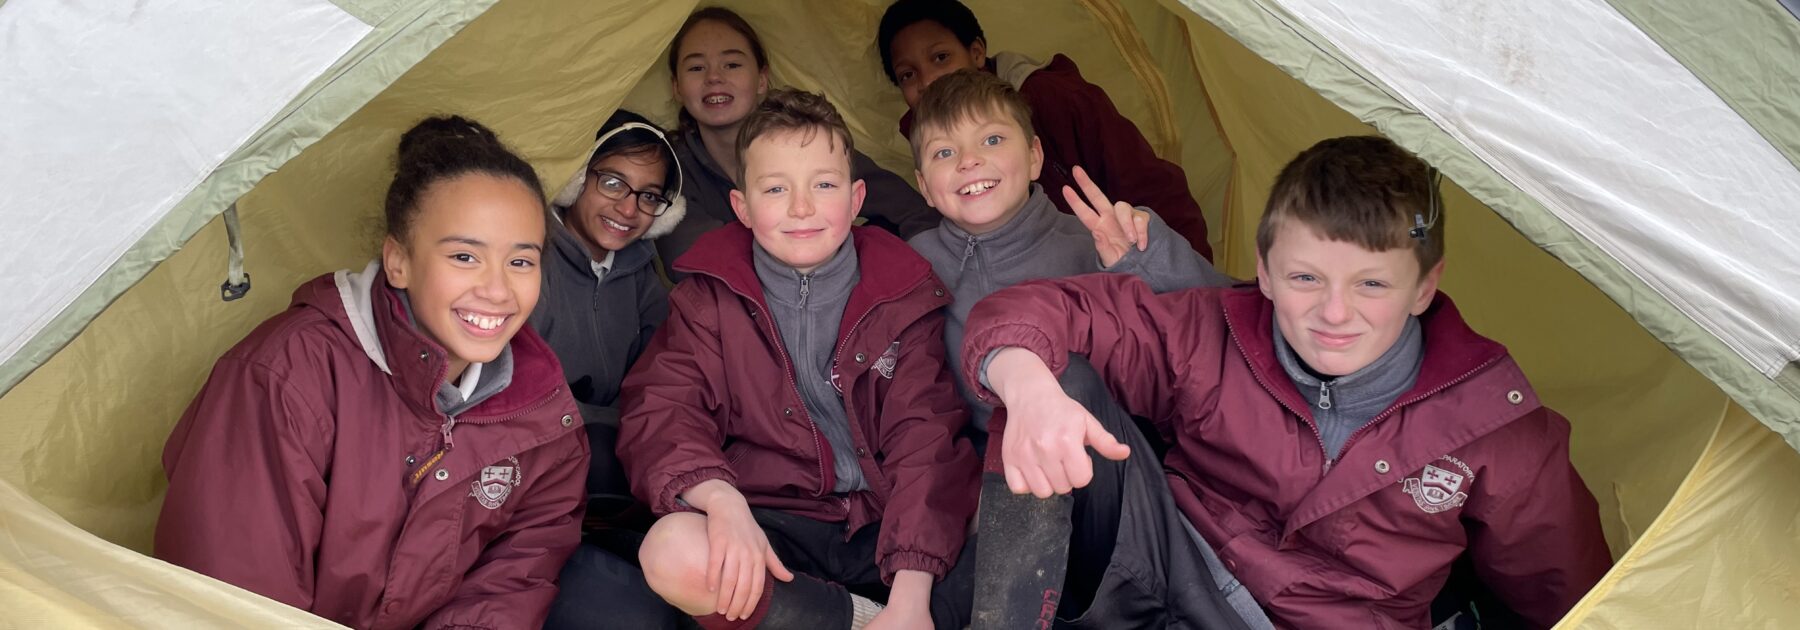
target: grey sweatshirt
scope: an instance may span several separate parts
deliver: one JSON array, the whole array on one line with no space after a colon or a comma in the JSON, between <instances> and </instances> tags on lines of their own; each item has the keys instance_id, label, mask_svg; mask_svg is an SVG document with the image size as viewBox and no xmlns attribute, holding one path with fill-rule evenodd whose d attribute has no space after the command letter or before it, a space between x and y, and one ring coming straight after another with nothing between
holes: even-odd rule
<instances>
[{"instance_id":1,"label":"grey sweatshirt","mask_svg":"<svg viewBox=\"0 0 1800 630\"><path fill-rule=\"evenodd\" d=\"M668 291L654 270L654 248L648 241L635 241L614 253L611 269L603 279L596 275L589 251L560 220L550 219L549 251L544 252L542 267L542 292L529 322L557 355L585 423L618 427L617 399L623 379L668 315ZM565 208L554 208L558 215L568 212Z\"/></svg>"},{"instance_id":2,"label":"grey sweatshirt","mask_svg":"<svg viewBox=\"0 0 1800 630\"><path fill-rule=\"evenodd\" d=\"M809 418L824 436L834 454L835 492L842 493L869 489L860 467L841 394L830 378L840 325L852 290L861 278L853 237L847 239L831 259L808 274L802 274L774 257L759 245L753 243L753 262L756 273L763 286L764 296L794 370L794 376Z\"/></svg>"},{"instance_id":3,"label":"grey sweatshirt","mask_svg":"<svg viewBox=\"0 0 1800 630\"><path fill-rule=\"evenodd\" d=\"M697 131L690 130L672 139L685 178L683 192L688 204L687 214L671 233L656 240L656 247L672 281L680 281L685 275L672 270L673 263L694 244L701 235L718 227L736 221L727 194L736 187L732 175L725 173L707 151ZM872 223L905 239L932 228L940 217L907 182L899 176L882 168L864 154L852 152L852 176L865 182L867 193L860 214Z\"/></svg>"},{"instance_id":4,"label":"grey sweatshirt","mask_svg":"<svg viewBox=\"0 0 1800 630\"><path fill-rule=\"evenodd\" d=\"M1336 461L1350 436L1369 422L1415 384L1423 358L1423 341L1421 327L1416 317L1409 317L1396 343L1369 365L1351 374L1324 381L1306 367L1284 337L1278 325L1273 324L1277 356L1288 377L1311 405L1311 410L1327 459Z\"/></svg>"},{"instance_id":5,"label":"grey sweatshirt","mask_svg":"<svg viewBox=\"0 0 1800 630\"><path fill-rule=\"evenodd\" d=\"M1002 227L981 236L971 235L946 218L938 226L909 240L909 244L932 264L935 273L949 286L954 298L946 323L946 352L952 374L958 374L963 330L969 313L978 301L996 291L1029 280L1102 272L1126 273L1141 277L1157 293L1196 287L1219 287L1232 285L1235 281L1215 269L1152 211L1146 251L1132 250L1110 268L1102 268L1091 233L1076 216L1060 212L1036 182L1022 210ZM974 397L962 380L957 379L958 387L973 414L973 425L985 432L992 408Z\"/></svg>"}]
</instances>

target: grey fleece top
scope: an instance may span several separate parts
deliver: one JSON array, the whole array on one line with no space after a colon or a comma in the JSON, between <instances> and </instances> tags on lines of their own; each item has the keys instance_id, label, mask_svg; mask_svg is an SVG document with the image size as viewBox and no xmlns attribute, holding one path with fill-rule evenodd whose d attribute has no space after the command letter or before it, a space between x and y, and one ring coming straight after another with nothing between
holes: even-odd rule
<instances>
[{"instance_id":1,"label":"grey fleece top","mask_svg":"<svg viewBox=\"0 0 1800 630\"><path fill-rule=\"evenodd\" d=\"M1423 358L1422 329L1416 317L1408 317L1403 330L1393 346L1369 365L1353 373L1325 381L1308 369L1285 339L1278 325L1273 324L1277 356L1288 377L1311 405L1311 410L1327 459L1336 461L1350 436L1369 422L1415 384Z\"/></svg>"},{"instance_id":2,"label":"grey fleece top","mask_svg":"<svg viewBox=\"0 0 1800 630\"><path fill-rule=\"evenodd\" d=\"M590 252L559 218L551 217L548 250L543 254L541 296L529 320L533 327L557 355L585 424L618 427L618 397L623 379L649 343L655 331L668 317L668 291L654 268L654 246L640 239L613 253L611 269L603 278L596 274ZM566 214L567 208L552 208L557 217Z\"/></svg>"},{"instance_id":3,"label":"grey fleece top","mask_svg":"<svg viewBox=\"0 0 1800 630\"><path fill-rule=\"evenodd\" d=\"M772 256L758 244L753 244L754 269L763 286L764 296L794 370L794 376L808 416L828 442L834 456L835 492L842 493L869 489L860 467L841 394L832 380L832 366L840 325L852 290L860 280L860 271L853 238L848 238L831 259L805 275Z\"/></svg>"},{"instance_id":4,"label":"grey fleece top","mask_svg":"<svg viewBox=\"0 0 1800 630\"><path fill-rule=\"evenodd\" d=\"M1039 184L1034 183L1021 211L1001 227L983 235L972 235L945 218L934 228L909 240L909 244L932 264L934 271L952 291L954 300L948 309L945 336L948 362L953 374L959 373L963 331L969 313L978 301L996 291L1029 280L1102 272L1124 273L1139 276L1157 293L1189 288L1230 286L1234 281L1214 268L1153 212L1148 232L1149 245L1146 251L1131 250L1110 268L1102 268L1091 233L1077 217L1058 211ZM973 425L985 432L993 408L977 399L960 378L957 385L973 414Z\"/></svg>"},{"instance_id":5,"label":"grey fleece top","mask_svg":"<svg viewBox=\"0 0 1800 630\"><path fill-rule=\"evenodd\" d=\"M685 176L682 192L688 203L688 212L671 233L656 240L656 248L668 268L705 233L736 220L728 195L735 187L733 175L725 173L707 151L697 130L688 130L671 139ZM852 176L865 182L867 193L860 214L873 224L906 239L932 228L940 217L907 182L899 176L882 168L864 154L852 151ZM668 275L672 281L680 281L686 274L676 272L671 268Z\"/></svg>"}]
</instances>

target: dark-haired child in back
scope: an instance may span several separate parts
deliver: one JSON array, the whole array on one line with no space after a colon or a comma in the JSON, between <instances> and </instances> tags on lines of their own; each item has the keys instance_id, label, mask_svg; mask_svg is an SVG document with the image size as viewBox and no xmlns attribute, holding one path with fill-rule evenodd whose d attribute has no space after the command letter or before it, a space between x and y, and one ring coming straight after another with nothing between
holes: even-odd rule
<instances>
[{"instance_id":1,"label":"dark-haired child in back","mask_svg":"<svg viewBox=\"0 0 1800 630\"><path fill-rule=\"evenodd\" d=\"M1085 79L1071 59L1059 53L1045 63L1009 51L991 54L981 26L971 10L957 0L900 0L888 7L879 25L877 45L887 77L899 87L910 110L900 119L901 134L911 136L916 120L918 104L929 84L957 70L980 70L996 76L1014 87L1030 106L1030 122L1042 144L1044 167L1039 181L1051 195L1050 201L1066 213L1075 211L1057 193L1065 185L1075 185L1074 168L1082 166L1103 191L1130 204L1152 208L1205 259L1212 259L1206 222L1199 205L1190 192L1185 172L1177 164L1157 157L1147 139L1131 121L1123 116L1103 90Z\"/></svg>"}]
</instances>

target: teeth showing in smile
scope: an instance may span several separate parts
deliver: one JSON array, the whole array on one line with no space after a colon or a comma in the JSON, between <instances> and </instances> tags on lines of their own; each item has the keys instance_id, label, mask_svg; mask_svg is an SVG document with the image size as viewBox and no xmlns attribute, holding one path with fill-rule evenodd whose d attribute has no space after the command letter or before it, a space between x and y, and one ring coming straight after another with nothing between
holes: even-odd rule
<instances>
[{"instance_id":1,"label":"teeth showing in smile","mask_svg":"<svg viewBox=\"0 0 1800 630\"><path fill-rule=\"evenodd\" d=\"M496 329L502 325L508 318L503 316L497 317L480 316L472 313L463 312L459 314L462 319L482 330L487 331Z\"/></svg>"},{"instance_id":2,"label":"teeth showing in smile","mask_svg":"<svg viewBox=\"0 0 1800 630\"><path fill-rule=\"evenodd\" d=\"M996 186L998 182L995 180L985 180L969 184L958 191L963 195L972 195L984 192Z\"/></svg>"},{"instance_id":3,"label":"teeth showing in smile","mask_svg":"<svg viewBox=\"0 0 1800 630\"><path fill-rule=\"evenodd\" d=\"M629 232L632 228L623 224L614 221L601 216L602 223L611 229L623 232Z\"/></svg>"},{"instance_id":4,"label":"teeth showing in smile","mask_svg":"<svg viewBox=\"0 0 1800 630\"><path fill-rule=\"evenodd\" d=\"M712 95L714 96L709 96L704 99L704 103L713 105L726 103L732 100L732 97L728 95Z\"/></svg>"}]
</instances>

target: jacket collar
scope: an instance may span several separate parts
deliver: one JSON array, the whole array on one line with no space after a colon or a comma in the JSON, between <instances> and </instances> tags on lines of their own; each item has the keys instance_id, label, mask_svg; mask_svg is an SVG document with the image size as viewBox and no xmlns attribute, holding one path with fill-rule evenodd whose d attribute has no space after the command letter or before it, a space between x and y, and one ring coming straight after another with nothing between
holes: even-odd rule
<instances>
[{"instance_id":1,"label":"jacket collar","mask_svg":"<svg viewBox=\"0 0 1800 630\"><path fill-rule=\"evenodd\" d=\"M1389 410L1444 389L1507 356L1505 347L1480 335L1468 327L1451 299L1440 291L1419 319L1424 339L1424 354L1414 386L1399 396ZM1281 367L1273 336L1274 305L1255 287L1227 291L1222 298L1225 317L1231 334L1255 375L1283 405L1311 421L1310 407Z\"/></svg>"},{"instance_id":2,"label":"jacket collar","mask_svg":"<svg viewBox=\"0 0 1800 630\"><path fill-rule=\"evenodd\" d=\"M860 279L852 290L844 315L846 321L858 317L876 304L901 298L925 283L937 283L929 264L901 240L877 228L858 226L850 229L857 255ZM732 223L704 234L690 250L676 261L674 267L677 271L713 277L722 282L732 291L767 310L762 284L751 264L753 236L750 230L740 223ZM939 284L937 297L948 303L947 293ZM840 335L848 334L849 328L840 326Z\"/></svg>"},{"instance_id":3,"label":"jacket collar","mask_svg":"<svg viewBox=\"0 0 1800 630\"><path fill-rule=\"evenodd\" d=\"M1479 335L1467 326L1451 299L1440 292L1420 318L1426 352L1415 384L1364 428L1374 432L1387 416L1402 415L1427 431L1413 430L1381 444L1379 448L1355 448L1354 434L1337 461L1285 518L1280 546L1288 550L1298 545L1297 532L1334 511L1394 483L1401 477L1529 414L1546 412L1521 371L1502 345ZM1278 364L1272 338L1273 305L1254 287L1229 291L1223 296L1223 308L1230 334L1244 355L1256 379L1290 410L1311 421L1310 409ZM1468 394L1455 396L1450 409L1425 410L1442 391L1466 382ZM1412 416L1415 409L1427 415Z\"/></svg>"},{"instance_id":4,"label":"jacket collar","mask_svg":"<svg viewBox=\"0 0 1800 630\"><path fill-rule=\"evenodd\" d=\"M980 247L991 264L997 265L1029 253L1048 234L1052 233L1060 214L1040 184L1034 182L1021 210L1005 224L989 233L981 235L971 234L947 218L942 221L943 229L937 232L937 236L950 251L963 251L965 266L967 256L973 254L974 247Z\"/></svg>"},{"instance_id":5,"label":"jacket collar","mask_svg":"<svg viewBox=\"0 0 1800 630\"><path fill-rule=\"evenodd\" d=\"M404 308L377 261L369 264L361 274L342 271L313 280L296 291L292 306L320 309L357 341L372 362L393 380L395 391L414 409L430 417L440 415L435 397L450 365L445 350L412 326ZM464 417L499 417L513 415L532 407L560 389L563 371L549 347L527 324L516 333L509 344L513 357L513 375L511 385L467 411Z\"/></svg>"},{"instance_id":6,"label":"jacket collar","mask_svg":"<svg viewBox=\"0 0 1800 630\"><path fill-rule=\"evenodd\" d=\"M752 243L753 264L758 280L763 284L765 297L789 306L801 306L801 289L806 288L808 294L807 305L834 304L851 292L859 279L859 269L854 237L845 240L831 258L808 274L804 274L780 261L757 244Z\"/></svg>"}]
</instances>

